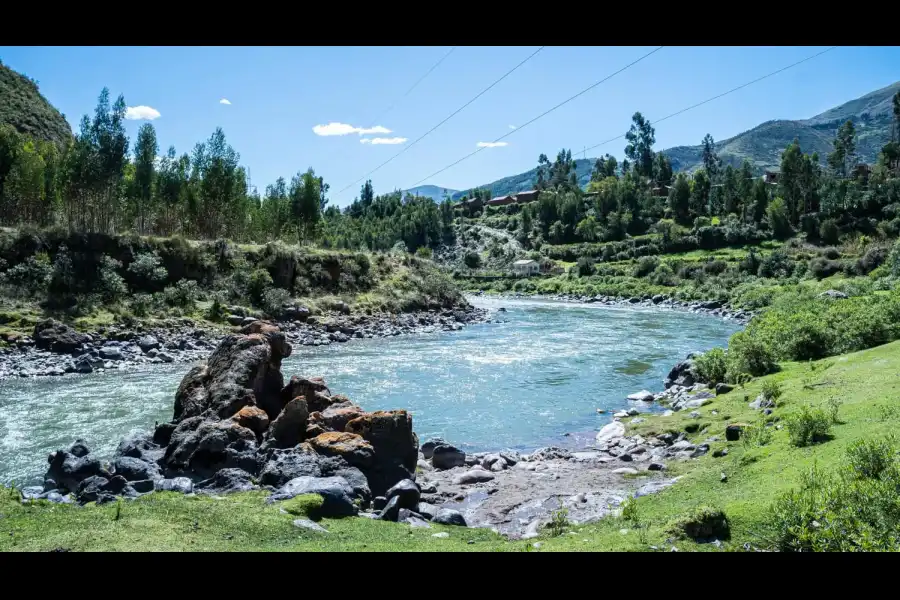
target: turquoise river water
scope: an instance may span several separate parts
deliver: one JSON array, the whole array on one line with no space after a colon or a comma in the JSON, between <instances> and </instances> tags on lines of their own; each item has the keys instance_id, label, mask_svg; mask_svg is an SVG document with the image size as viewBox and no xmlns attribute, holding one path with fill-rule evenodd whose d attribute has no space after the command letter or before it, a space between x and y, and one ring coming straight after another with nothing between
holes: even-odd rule
<instances>
[{"instance_id":1,"label":"turquoise river water","mask_svg":"<svg viewBox=\"0 0 900 600\"><path fill-rule=\"evenodd\" d=\"M346 395L367 410L403 408L410 410L421 442L438 435L469 451L511 448L524 450L567 441L563 434L593 432L610 420L608 415L597 415L596 408L612 410L627 406L626 395L641 389L660 390L667 371L689 352L724 344L739 325L713 317L669 310L581 305L544 301L476 298L475 304L492 308L505 307L507 312L496 315L505 322L470 326L461 331L363 340L317 347L297 347L282 367L286 378L293 374L324 377L332 392ZM72 375L66 377L0 381L0 483L38 484L45 469L47 454L81 437L100 455L110 456L121 438L134 429L147 430L171 418L174 393L189 364L172 364L114 374Z\"/></svg>"}]
</instances>

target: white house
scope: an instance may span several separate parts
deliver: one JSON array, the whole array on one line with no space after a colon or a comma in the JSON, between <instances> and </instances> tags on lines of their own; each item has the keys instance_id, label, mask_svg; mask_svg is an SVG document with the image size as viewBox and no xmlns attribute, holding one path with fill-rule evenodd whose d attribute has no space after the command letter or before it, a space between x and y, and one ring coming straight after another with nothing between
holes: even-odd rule
<instances>
[{"instance_id":1,"label":"white house","mask_svg":"<svg viewBox=\"0 0 900 600\"><path fill-rule=\"evenodd\" d=\"M513 268L513 272L517 275L521 275L525 276L540 273L540 266L538 262L533 260L523 259L514 262L512 266Z\"/></svg>"}]
</instances>

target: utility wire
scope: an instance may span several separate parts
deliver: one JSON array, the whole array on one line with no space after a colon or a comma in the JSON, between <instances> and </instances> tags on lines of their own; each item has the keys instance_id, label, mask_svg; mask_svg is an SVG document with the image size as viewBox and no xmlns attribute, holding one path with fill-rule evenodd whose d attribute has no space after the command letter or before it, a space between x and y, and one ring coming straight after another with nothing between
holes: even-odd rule
<instances>
[{"instance_id":1,"label":"utility wire","mask_svg":"<svg viewBox=\"0 0 900 600\"><path fill-rule=\"evenodd\" d=\"M491 142L491 144L495 144L516 133L533 123L603 83L626 70L664 48L664 46L660 46L620 69L604 78L596 82L560 103L528 121L522 125ZM480 146L478 149L423 179L410 187L413 188L471 157L486 149Z\"/></svg>"},{"instance_id":2,"label":"utility wire","mask_svg":"<svg viewBox=\"0 0 900 600\"><path fill-rule=\"evenodd\" d=\"M780 73L804 63L837 48L839 46L833 46L822 51L782 68L734 88L730 90L683 109L650 123L651 125L655 125L671 118L725 96ZM590 147L586 148L583 152L590 151L599 147L617 140L626 137L627 133L615 137Z\"/></svg>"},{"instance_id":3,"label":"utility wire","mask_svg":"<svg viewBox=\"0 0 900 600\"><path fill-rule=\"evenodd\" d=\"M338 191L338 195L355 185L366 179L402 154L407 151L417 143L429 135L457 114L467 107L526 63L543 50L546 46L542 46L523 60L510 70L452 113L411 143L405 146L401 151L394 155L371 171Z\"/></svg>"}]
</instances>

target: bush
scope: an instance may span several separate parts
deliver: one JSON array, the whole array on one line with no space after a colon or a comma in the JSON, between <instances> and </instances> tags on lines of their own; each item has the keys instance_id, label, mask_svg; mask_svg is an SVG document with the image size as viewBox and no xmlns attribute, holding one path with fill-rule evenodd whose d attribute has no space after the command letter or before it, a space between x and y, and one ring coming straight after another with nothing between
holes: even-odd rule
<instances>
[{"instance_id":1,"label":"bush","mask_svg":"<svg viewBox=\"0 0 900 600\"><path fill-rule=\"evenodd\" d=\"M693 540L706 540L712 538L730 540L730 526L724 511L708 507L700 507L669 523L666 528L666 533L681 538L689 538Z\"/></svg>"},{"instance_id":2,"label":"bush","mask_svg":"<svg viewBox=\"0 0 900 600\"><path fill-rule=\"evenodd\" d=\"M576 266L578 275L581 276L590 276L594 274L595 270L595 264L591 257L583 256L578 259Z\"/></svg>"},{"instance_id":3,"label":"bush","mask_svg":"<svg viewBox=\"0 0 900 600\"><path fill-rule=\"evenodd\" d=\"M713 386L726 380L726 373L727 369L726 358L726 351L722 348L714 348L694 358L694 369L700 382Z\"/></svg>"},{"instance_id":4,"label":"bush","mask_svg":"<svg viewBox=\"0 0 900 600\"><path fill-rule=\"evenodd\" d=\"M821 224L819 234L821 241L827 244L836 244L839 242L840 232L837 223L834 219L826 219Z\"/></svg>"},{"instance_id":5,"label":"bush","mask_svg":"<svg viewBox=\"0 0 900 600\"><path fill-rule=\"evenodd\" d=\"M831 260L835 260L840 258L840 252L836 248L832 247L828 247L821 250L820 254L826 258Z\"/></svg>"},{"instance_id":6,"label":"bush","mask_svg":"<svg viewBox=\"0 0 900 600\"><path fill-rule=\"evenodd\" d=\"M261 305L265 291L274 285L272 277L266 269L256 269L251 274L247 284L247 294L251 303L257 306Z\"/></svg>"},{"instance_id":7,"label":"bush","mask_svg":"<svg viewBox=\"0 0 900 600\"><path fill-rule=\"evenodd\" d=\"M653 272L650 278L651 283L655 285L667 286L671 287L677 285L675 274L671 267L665 263L661 263Z\"/></svg>"},{"instance_id":8,"label":"bush","mask_svg":"<svg viewBox=\"0 0 900 600\"><path fill-rule=\"evenodd\" d=\"M30 295L44 295L51 280L53 269L49 257L45 252L33 256L29 256L25 261L10 268L0 276L0 282Z\"/></svg>"},{"instance_id":9,"label":"bush","mask_svg":"<svg viewBox=\"0 0 900 600\"><path fill-rule=\"evenodd\" d=\"M290 299L290 294L282 288L272 287L264 291L260 305L267 314L274 318L280 317L284 304L288 303Z\"/></svg>"},{"instance_id":10,"label":"bush","mask_svg":"<svg viewBox=\"0 0 900 600\"><path fill-rule=\"evenodd\" d=\"M189 311L193 311L196 307L196 303L199 293L197 282L193 280L186 279L182 279L173 286L166 287L163 292L164 302L170 306L180 308Z\"/></svg>"},{"instance_id":11,"label":"bush","mask_svg":"<svg viewBox=\"0 0 900 600\"><path fill-rule=\"evenodd\" d=\"M741 331L734 334L730 339L726 359L726 379L730 382L739 382L744 375L755 377L764 375L777 371L777 364L772 349L761 340L745 331Z\"/></svg>"},{"instance_id":12,"label":"bush","mask_svg":"<svg viewBox=\"0 0 900 600\"><path fill-rule=\"evenodd\" d=\"M138 293L133 295L130 301L130 309L133 315L141 318L149 316L150 312L154 307L154 300L152 294Z\"/></svg>"},{"instance_id":13,"label":"bush","mask_svg":"<svg viewBox=\"0 0 900 600\"><path fill-rule=\"evenodd\" d=\"M767 400L776 401L782 394L781 386L777 382L770 380L763 381L761 388L761 395Z\"/></svg>"},{"instance_id":14,"label":"bush","mask_svg":"<svg viewBox=\"0 0 900 600\"><path fill-rule=\"evenodd\" d=\"M416 250L415 255L420 258L427 259L431 259L433 254L432 249L426 246L421 246Z\"/></svg>"},{"instance_id":15,"label":"bush","mask_svg":"<svg viewBox=\"0 0 900 600\"><path fill-rule=\"evenodd\" d=\"M856 270L859 275L867 275L883 264L887 257L887 250L882 247L871 247L866 252L856 263Z\"/></svg>"},{"instance_id":16,"label":"bush","mask_svg":"<svg viewBox=\"0 0 900 600\"><path fill-rule=\"evenodd\" d=\"M229 313L225 301L220 293L213 294L212 302L205 316L206 316L207 320L214 322L224 322Z\"/></svg>"},{"instance_id":17,"label":"bush","mask_svg":"<svg viewBox=\"0 0 900 600\"><path fill-rule=\"evenodd\" d=\"M780 251L776 251L762 259L757 273L759 277L772 278L785 278L790 277L793 271L793 263L785 253Z\"/></svg>"},{"instance_id":18,"label":"bush","mask_svg":"<svg viewBox=\"0 0 900 600\"><path fill-rule=\"evenodd\" d=\"M706 273L713 275L718 275L724 272L727 268L727 262L720 260L713 260L704 264L703 268Z\"/></svg>"},{"instance_id":19,"label":"bush","mask_svg":"<svg viewBox=\"0 0 900 600\"><path fill-rule=\"evenodd\" d=\"M840 272L842 269L842 265L840 262L832 260L828 260L822 257L817 257L809 261L808 266L808 272L817 279L820 280Z\"/></svg>"},{"instance_id":20,"label":"bush","mask_svg":"<svg viewBox=\"0 0 900 600\"><path fill-rule=\"evenodd\" d=\"M855 477L861 479L880 479L897 465L898 450L896 440L891 436L884 438L858 440L850 445L846 451L850 469Z\"/></svg>"},{"instance_id":21,"label":"bush","mask_svg":"<svg viewBox=\"0 0 900 600\"><path fill-rule=\"evenodd\" d=\"M481 256L476 252L467 252L464 258L464 262L466 266L470 269L476 269L480 268L481 264Z\"/></svg>"},{"instance_id":22,"label":"bush","mask_svg":"<svg viewBox=\"0 0 900 600\"><path fill-rule=\"evenodd\" d=\"M894 277L900 277L900 238L894 244L889 255L886 263Z\"/></svg>"},{"instance_id":23,"label":"bush","mask_svg":"<svg viewBox=\"0 0 900 600\"><path fill-rule=\"evenodd\" d=\"M120 262L106 255L102 255L100 262L99 271L98 275L100 292L105 301L114 302L124 296L128 293L128 288L124 279L116 272L122 265Z\"/></svg>"},{"instance_id":24,"label":"bush","mask_svg":"<svg viewBox=\"0 0 900 600\"><path fill-rule=\"evenodd\" d=\"M659 258L655 256L646 256L640 258L635 266L633 273L633 276L637 278L644 277L653 272L660 264Z\"/></svg>"},{"instance_id":25,"label":"bush","mask_svg":"<svg viewBox=\"0 0 900 600\"><path fill-rule=\"evenodd\" d=\"M158 254L154 251L137 254L134 260L129 266L127 271L134 276L135 282L137 289L153 289L168 278L168 272L164 266L162 266L162 261Z\"/></svg>"},{"instance_id":26,"label":"bush","mask_svg":"<svg viewBox=\"0 0 900 600\"><path fill-rule=\"evenodd\" d=\"M829 440L831 436L832 420L829 414L822 408L804 405L788 417L786 425L789 433L791 444L798 447L804 447Z\"/></svg>"},{"instance_id":27,"label":"bush","mask_svg":"<svg viewBox=\"0 0 900 600\"><path fill-rule=\"evenodd\" d=\"M785 239L791 236L793 233L789 219L787 207L784 200L780 197L776 197L767 208L767 215L769 226L772 230L774 235L777 239Z\"/></svg>"}]
</instances>

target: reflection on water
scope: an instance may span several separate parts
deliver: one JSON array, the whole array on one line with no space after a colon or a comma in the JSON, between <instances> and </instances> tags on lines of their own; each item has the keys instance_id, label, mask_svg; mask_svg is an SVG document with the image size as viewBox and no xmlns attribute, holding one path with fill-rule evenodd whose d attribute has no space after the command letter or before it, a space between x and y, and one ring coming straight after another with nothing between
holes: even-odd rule
<instances>
[{"instance_id":1,"label":"reflection on water","mask_svg":"<svg viewBox=\"0 0 900 600\"><path fill-rule=\"evenodd\" d=\"M659 389L666 372L688 352L724 344L737 326L714 318L671 311L525 301L477 299L480 305L506 307L508 312L498 314L506 323L471 326L460 332L404 336L317 347L298 347L284 365L285 375L322 375L333 392L344 394L367 410L405 408L411 411L421 441L439 435L470 451L506 448L528 449L560 441L564 432L598 429L609 418L596 415L596 408L614 409L626 405L625 395L641 389ZM110 455L121 437L135 428L145 430L171 417L173 394L189 365L163 365L121 374L4 381L0 384L0 481L35 482L45 470L47 452L69 444L77 434L103 455Z\"/></svg>"}]
</instances>

